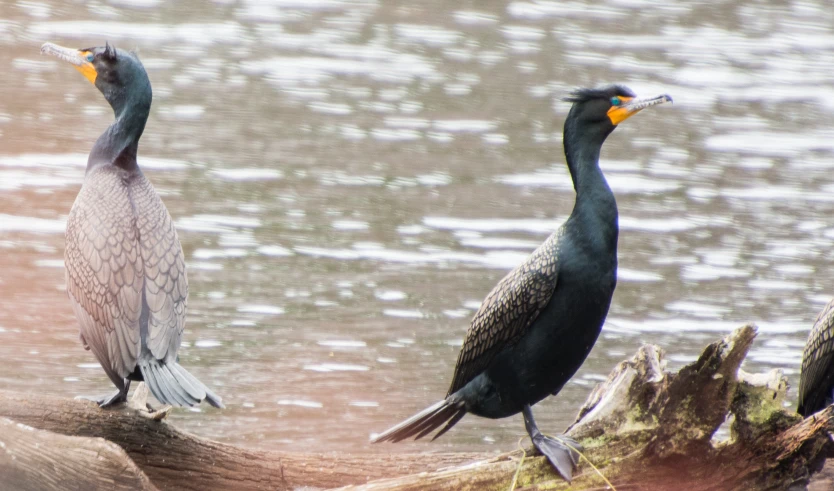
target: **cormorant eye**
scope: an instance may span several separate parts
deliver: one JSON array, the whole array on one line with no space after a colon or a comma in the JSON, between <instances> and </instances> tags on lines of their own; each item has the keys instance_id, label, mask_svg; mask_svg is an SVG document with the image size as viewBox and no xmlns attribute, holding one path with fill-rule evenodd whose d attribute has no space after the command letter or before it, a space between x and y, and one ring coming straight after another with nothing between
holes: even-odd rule
<instances>
[{"instance_id":1,"label":"cormorant eye","mask_svg":"<svg viewBox=\"0 0 834 491\"><path fill-rule=\"evenodd\" d=\"M618 96L617 98L616 96L611 98L611 101L610 101L613 106L619 106L621 103L621 101Z\"/></svg>"},{"instance_id":2,"label":"cormorant eye","mask_svg":"<svg viewBox=\"0 0 834 491\"><path fill-rule=\"evenodd\" d=\"M86 57L86 59L87 61L92 63L94 60L94 55L91 53L89 53Z\"/></svg>"}]
</instances>

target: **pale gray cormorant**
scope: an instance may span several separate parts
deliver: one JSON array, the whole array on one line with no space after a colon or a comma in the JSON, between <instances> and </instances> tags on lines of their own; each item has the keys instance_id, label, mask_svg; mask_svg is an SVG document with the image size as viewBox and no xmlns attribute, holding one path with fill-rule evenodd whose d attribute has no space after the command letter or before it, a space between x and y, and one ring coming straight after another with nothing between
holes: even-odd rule
<instances>
[{"instance_id":1,"label":"pale gray cormorant","mask_svg":"<svg viewBox=\"0 0 834 491\"><path fill-rule=\"evenodd\" d=\"M194 406L204 400L216 407L223 407L222 399L179 365L177 357L185 322L188 287L183 252L171 218L164 204L136 163L138 144L148 118L152 99L151 85L145 69L135 54L108 46L75 50L46 43L40 51L69 62L100 90L115 113L115 121L97 140L89 156L83 185L73 205L67 220L65 258L67 291L80 327L80 337L85 349L91 350L118 391L97 401L103 407L126 401L130 381L145 381L153 395L162 403L178 406Z\"/></svg>"}]
</instances>

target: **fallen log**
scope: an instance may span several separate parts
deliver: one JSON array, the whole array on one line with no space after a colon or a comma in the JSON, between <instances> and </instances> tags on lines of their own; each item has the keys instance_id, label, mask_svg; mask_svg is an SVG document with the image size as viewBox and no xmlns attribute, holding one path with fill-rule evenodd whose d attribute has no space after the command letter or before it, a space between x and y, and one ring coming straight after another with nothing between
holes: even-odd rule
<instances>
[{"instance_id":1,"label":"fallen log","mask_svg":"<svg viewBox=\"0 0 834 491\"><path fill-rule=\"evenodd\" d=\"M54 397L40 394L27 394L0 390L0 416L26 425L53 433L56 438L71 434L81 440L109 441L121 448L129 457L128 462L135 463L159 490L281 490L305 487L325 489L352 483L363 483L370 480L436 469L483 458L483 454L447 453L412 455L360 455L280 452L238 447L201 438L179 430L166 422L154 419L134 405L103 411L94 402ZM86 467L79 465L75 471L87 472ZM80 489L111 489L92 486ZM164 417L163 412L153 416Z\"/></svg>"},{"instance_id":2,"label":"fallen log","mask_svg":"<svg viewBox=\"0 0 834 491\"><path fill-rule=\"evenodd\" d=\"M29 427L0 417L0 490L31 491L64 491L104 489L119 491L157 491L148 478L131 460L119 446L100 438L89 438L65 436Z\"/></svg>"},{"instance_id":3,"label":"fallen log","mask_svg":"<svg viewBox=\"0 0 834 491\"><path fill-rule=\"evenodd\" d=\"M760 375L748 375L738 370L756 334L755 326L744 326L723 339L708 346L698 360L675 373L666 372L662 349L651 345L643 346L632 359L620 363L603 383L595 388L566 434L583 444L586 460L581 463L579 474L570 484L561 481L541 456L529 458L531 451L515 452L467 466L384 480L343 488L347 490L481 490L502 489L530 490L606 489L609 484L618 490L657 491L675 489L699 491L803 489L833 447L829 433L834 429L834 406L804 420L792 411L782 408L788 385L780 370ZM729 439L715 441L714 434L728 418L732 420ZM588 461L592 462L598 471L593 470Z\"/></svg>"},{"instance_id":4,"label":"fallen log","mask_svg":"<svg viewBox=\"0 0 834 491\"><path fill-rule=\"evenodd\" d=\"M788 382L779 370L753 376L738 370L756 334L754 326L745 326L707 347L698 359L675 373L666 372L663 351L654 345L643 346L632 359L620 363L603 383L594 389L566 434L582 443L585 457L572 484L561 481L542 457L532 455L532 450L516 451L488 459L483 454L351 455L277 452L241 448L198 438L148 416L162 418L164 413L150 415L134 407L103 411L93 403L45 396L0 391L0 415L40 429L68 435L102 438L119 445L158 489L288 489L302 487L328 488L347 485L350 490L527 490L605 489L609 484L618 491L683 489L696 491L805 489L830 489L834 466L827 466L815 483L813 474L834 451L830 433L834 428L834 407L830 407L804 420L784 405ZM714 436L719 427L729 421L729 436L719 442Z\"/></svg>"}]
</instances>

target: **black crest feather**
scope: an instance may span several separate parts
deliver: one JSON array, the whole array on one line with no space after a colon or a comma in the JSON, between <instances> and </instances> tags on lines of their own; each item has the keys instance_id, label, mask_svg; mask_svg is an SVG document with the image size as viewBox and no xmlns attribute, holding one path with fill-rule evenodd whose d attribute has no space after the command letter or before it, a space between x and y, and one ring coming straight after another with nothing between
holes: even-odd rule
<instances>
[{"instance_id":1,"label":"black crest feather","mask_svg":"<svg viewBox=\"0 0 834 491\"><path fill-rule=\"evenodd\" d=\"M600 88L581 88L574 91L568 96L562 99L566 102L577 103L585 102L596 99L608 99L615 96L633 97L637 96L630 89L622 85L616 84Z\"/></svg>"},{"instance_id":2,"label":"black crest feather","mask_svg":"<svg viewBox=\"0 0 834 491\"><path fill-rule=\"evenodd\" d=\"M102 53L102 57L112 62L116 61L117 57L117 53L115 49L106 41L104 53Z\"/></svg>"}]
</instances>

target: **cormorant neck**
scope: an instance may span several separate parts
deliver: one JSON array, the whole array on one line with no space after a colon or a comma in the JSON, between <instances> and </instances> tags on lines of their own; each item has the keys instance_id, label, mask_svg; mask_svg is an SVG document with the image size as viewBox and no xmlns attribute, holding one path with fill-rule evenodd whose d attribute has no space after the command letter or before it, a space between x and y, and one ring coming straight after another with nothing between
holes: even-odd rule
<instances>
[{"instance_id":1,"label":"cormorant neck","mask_svg":"<svg viewBox=\"0 0 834 491\"><path fill-rule=\"evenodd\" d=\"M615 198L599 166L599 158L602 145L610 132L603 133L583 130L575 125L569 123L565 125L564 144L567 162L576 193L576 200L572 214L580 223L589 225L589 230L597 234L602 233L608 241L612 240L616 245L618 224L618 212Z\"/></svg>"},{"instance_id":2,"label":"cormorant neck","mask_svg":"<svg viewBox=\"0 0 834 491\"><path fill-rule=\"evenodd\" d=\"M610 191L599 166L599 159L601 147L594 145L586 145L571 143L566 140L565 147L566 159L578 200L587 196L602 187L606 188Z\"/></svg>"},{"instance_id":3,"label":"cormorant neck","mask_svg":"<svg viewBox=\"0 0 834 491\"><path fill-rule=\"evenodd\" d=\"M114 107L115 120L97 140L88 158L87 172L102 165L114 165L120 168L130 171L137 169L137 153L139 140L144 130L150 111L150 97L138 99L134 99Z\"/></svg>"}]
</instances>

